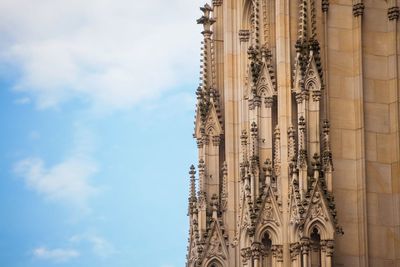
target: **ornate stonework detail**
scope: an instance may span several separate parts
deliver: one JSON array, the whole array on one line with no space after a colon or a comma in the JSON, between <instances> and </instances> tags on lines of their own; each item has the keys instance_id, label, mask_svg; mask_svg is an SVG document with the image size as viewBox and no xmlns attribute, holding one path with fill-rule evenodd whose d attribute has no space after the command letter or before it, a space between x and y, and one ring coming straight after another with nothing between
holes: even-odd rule
<instances>
[{"instance_id":1,"label":"ornate stonework detail","mask_svg":"<svg viewBox=\"0 0 400 267\"><path fill-rule=\"evenodd\" d=\"M322 11L325 13L327 13L329 9L329 0L322 0Z\"/></svg>"},{"instance_id":2,"label":"ornate stonework detail","mask_svg":"<svg viewBox=\"0 0 400 267\"><path fill-rule=\"evenodd\" d=\"M240 42L248 42L250 37L250 31L248 30L240 30L239 33L239 38Z\"/></svg>"},{"instance_id":3,"label":"ornate stonework detail","mask_svg":"<svg viewBox=\"0 0 400 267\"><path fill-rule=\"evenodd\" d=\"M263 30L264 39L263 37L264 44L268 47L270 46L271 36L270 22L270 18L269 13L271 9L270 6L271 5L270 1L264 0L262 0L262 10L263 26L264 32Z\"/></svg>"},{"instance_id":4,"label":"ornate stonework detail","mask_svg":"<svg viewBox=\"0 0 400 267\"><path fill-rule=\"evenodd\" d=\"M289 127L288 132L288 161L291 162L295 161L296 153L296 146L295 135L295 131L293 127Z\"/></svg>"},{"instance_id":5,"label":"ornate stonework detail","mask_svg":"<svg viewBox=\"0 0 400 267\"><path fill-rule=\"evenodd\" d=\"M397 20L395 21L399 20L400 10L398 6L393 6L388 9L388 16L389 20Z\"/></svg>"},{"instance_id":6,"label":"ornate stonework detail","mask_svg":"<svg viewBox=\"0 0 400 267\"><path fill-rule=\"evenodd\" d=\"M324 213L324 209L321 202L322 202L321 196L319 192L317 192L319 191L315 192L314 197L313 197L311 202L312 204L310 212L310 215L311 219L316 219L314 218L320 217L327 221L328 219L327 215Z\"/></svg>"},{"instance_id":7,"label":"ornate stonework detail","mask_svg":"<svg viewBox=\"0 0 400 267\"><path fill-rule=\"evenodd\" d=\"M251 258L252 252L251 248L247 247L248 248L242 248L241 251L241 256L243 265L246 265Z\"/></svg>"},{"instance_id":8,"label":"ornate stonework detail","mask_svg":"<svg viewBox=\"0 0 400 267\"><path fill-rule=\"evenodd\" d=\"M334 241L332 240L326 240L326 246L325 250L326 254L328 257L332 257L334 252Z\"/></svg>"},{"instance_id":9,"label":"ornate stonework detail","mask_svg":"<svg viewBox=\"0 0 400 267\"><path fill-rule=\"evenodd\" d=\"M223 0L213 0L212 2L213 6L221 6L223 4Z\"/></svg>"},{"instance_id":10,"label":"ornate stonework detail","mask_svg":"<svg viewBox=\"0 0 400 267\"><path fill-rule=\"evenodd\" d=\"M223 258L225 258L225 256L223 252L222 244L217 232L215 230L214 232L210 239L209 244L207 255L207 258L211 258L215 256Z\"/></svg>"},{"instance_id":11,"label":"ornate stonework detail","mask_svg":"<svg viewBox=\"0 0 400 267\"><path fill-rule=\"evenodd\" d=\"M278 263L279 262L283 262L283 246L281 245L272 245L271 252L272 250L273 257L275 257Z\"/></svg>"},{"instance_id":12,"label":"ornate stonework detail","mask_svg":"<svg viewBox=\"0 0 400 267\"><path fill-rule=\"evenodd\" d=\"M219 146L220 144L220 139L221 141L220 136L213 136L212 139L212 144L215 146Z\"/></svg>"},{"instance_id":13,"label":"ornate stonework detail","mask_svg":"<svg viewBox=\"0 0 400 267\"><path fill-rule=\"evenodd\" d=\"M201 60L201 82L196 92L197 98L194 136L197 142L199 159L196 180L196 170L192 165L189 172L189 203L188 212L190 224L187 267L204 267L216 261L223 266L266 267L266 262L272 261L272 266L299 266L320 250L321 262L329 263L332 259L335 232L342 233L336 217L336 208L332 190L333 166L329 122L329 92L329 72L323 66L332 66L324 61L329 41L324 38L327 34L325 24L329 7L338 4L327 0L310 0L290 1L289 7L278 1L260 0L238 1L237 5L221 8L223 0L212 0L212 6L206 4L200 10L204 13L198 21L203 27L203 46ZM362 15L363 6L360 1L354 1L354 16ZM281 14L289 14L297 3L298 14L291 13L290 25L285 25L287 18ZM295 15L298 23L291 23ZM334 14L330 14L329 20L333 19ZM282 42L282 37L289 39Z\"/></svg>"},{"instance_id":14,"label":"ornate stonework detail","mask_svg":"<svg viewBox=\"0 0 400 267\"><path fill-rule=\"evenodd\" d=\"M261 224L266 224L269 222L276 222L275 213L274 209L273 204L270 198L267 198L265 203L263 211L261 213L261 218L260 220Z\"/></svg>"},{"instance_id":15,"label":"ornate stonework detail","mask_svg":"<svg viewBox=\"0 0 400 267\"><path fill-rule=\"evenodd\" d=\"M292 261L296 260L301 251L301 247L300 243L296 242L297 243L290 244L290 256Z\"/></svg>"},{"instance_id":16,"label":"ornate stonework detail","mask_svg":"<svg viewBox=\"0 0 400 267\"><path fill-rule=\"evenodd\" d=\"M257 242L253 242L251 246L251 256L254 258L260 258L260 257L262 254L262 250L261 243Z\"/></svg>"},{"instance_id":17,"label":"ornate stonework detail","mask_svg":"<svg viewBox=\"0 0 400 267\"><path fill-rule=\"evenodd\" d=\"M300 241L300 246L301 254L309 254L310 248L310 242L308 238L302 238Z\"/></svg>"},{"instance_id":18,"label":"ornate stonework detail","mask_svg":"<svg viewBox=\"0 0 400 267\"><path fill-rule=\"evenodd\" d=\"M280 134L280 130L278 126L276 126L274 132L274 172L276 176L280 176L281 172L281 156L280 149L281 151Z\"/></svg>"},{"instance_id":19,"label":"ornate stonework detail","mask_svg":"<svg viewBox=\"0 0 400 267\"><path fill-rule=\"evenodd\" d=\"M364 4L364 3L360 2L362 3L359 3L353 4L353 16L355 17L362 16L364 12L365 7Z\"/></svg>"}]
</instances>

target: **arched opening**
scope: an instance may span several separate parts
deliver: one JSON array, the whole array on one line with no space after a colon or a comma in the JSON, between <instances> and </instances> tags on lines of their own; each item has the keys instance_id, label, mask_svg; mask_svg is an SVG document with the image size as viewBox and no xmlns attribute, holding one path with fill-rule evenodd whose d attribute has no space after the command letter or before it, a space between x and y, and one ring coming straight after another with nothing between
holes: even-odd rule
<instances>
[{"instance_id":1,"label":"arched opening","mask_svg":"<svg viewBox=\"0 0 400 267\"><path fill-rule=\"evenodd\" d=\"M310 238L310 253L311 267L320 267L321 265L321 237L317 228L315 227L314 227L311 233Z\"/></svg>"},{"instance_id":2,"label":"arched opening","mask_svg":"<svg viewBox=\"0 0 400 267\"><path fill-rule=\"evenodd\" d=\"M211 261L208 265L208 267L222 267L222 265L219 261L215 260Z\"/></svg>"},{"instance_id":3,"label":"arched opening","mask_svg":"<svg viewBox=\"0 0 400 267\"><path fill-rule=\"evenodd\" d=\"M263 254L262 252L262 265L260 266L267 267L271 267L272 265L272 256L273 258L272 251L272 241L270 236L268 232L265 232L264 236L263 234L261 241Z\"/></svg>"}]
</instances>

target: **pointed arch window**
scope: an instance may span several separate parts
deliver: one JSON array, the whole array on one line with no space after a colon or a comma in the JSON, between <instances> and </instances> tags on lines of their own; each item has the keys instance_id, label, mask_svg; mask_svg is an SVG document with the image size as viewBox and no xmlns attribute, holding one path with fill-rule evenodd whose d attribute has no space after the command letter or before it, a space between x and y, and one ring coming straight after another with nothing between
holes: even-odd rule
<instances>
[{"instance_id":1,"label":"pointed arch window","mask_svg":"<svg viewBox=\"0 0 400 267\"><path fill-rule=\"evenodd\" d=\"M268 232L266 232L263 236L261 240L262 248L263 248L262 259L262 265L260 266L267 267L271 267L272 265L272 257L273 259L272 250L272 241Z\"/></svg>"},{"instance_id":2,"label":"pointed arch window","mask_svg":"<svg viewBox=\"0 0 400 267\"><path fill-rule=\"evenodd\" d=\"M317 228L315 227L314 227L311 233L310 238L310 255L311 267L320 267L321 265L321 237Z\"/></svg>"},{"instance_id":3,"label":"pointed arch window","mask_svg":"<svg viewBox=\"0 0 400 267\"><path fill-rule=\"evenodd\" d=\"M209 267L222 267L222 266L217 260L213 260L208 266Z\"/></svg>"}]
</instances>

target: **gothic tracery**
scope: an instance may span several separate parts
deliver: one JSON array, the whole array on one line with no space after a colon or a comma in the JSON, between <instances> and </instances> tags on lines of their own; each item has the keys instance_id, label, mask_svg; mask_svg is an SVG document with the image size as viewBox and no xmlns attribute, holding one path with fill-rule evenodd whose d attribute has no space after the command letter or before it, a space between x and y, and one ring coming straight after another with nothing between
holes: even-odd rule
<instances>
[{"instance_id":1,"label":"gothic tracery","mask_svg":"<svg viewBox=\"0 0 400 267\"><path fill-rule=\"evenodd\" d=\"M197 104L194 136L199 147L199 184L195 183L195 167L191 168L191 188L189 200L190 234L187 267L204 266L223 266L272 267L289 266L300 267L331 266L335 233L343 233L337 222L334 199L331 190L332 155L330 150L329 125L321 103L324 87L324 81L317 27L315 0L300 0L298 4L298 34L294 49L293 72L290 93L294 112L290 123L283 131L278 119L279 101L275 28L275 0L248 0L246 4L248 12L243 23L245 28L238 31L237 36L242 53L239 61L241 72L241 97L242 106L235 111L239 114L240 136L226 136L220 96L223 88L216 88L218 77L224 74L216 72L215 36L222 23L214 16L224 5L223 1L217 1L211 6L207 4L201 8L203 15L197 22L203 25L202 72L201 83L197 92ZM236 138L238 146L236 159L238 163L237 177L232 177L224 152L227 138ZM234 251L238 253L239 265L231 262L235 257L228 255ZM330 2L322 1L322 11L326 12ZM226 226L234 220L234 230L227 231ZM282 138L285 142L286 154L282 153ZM234 212L228 213L230 203L234 208ZM237 183L227 183L236 178ZM282 160L288 164L282 166Z\"/></svg>"}]
</instances>

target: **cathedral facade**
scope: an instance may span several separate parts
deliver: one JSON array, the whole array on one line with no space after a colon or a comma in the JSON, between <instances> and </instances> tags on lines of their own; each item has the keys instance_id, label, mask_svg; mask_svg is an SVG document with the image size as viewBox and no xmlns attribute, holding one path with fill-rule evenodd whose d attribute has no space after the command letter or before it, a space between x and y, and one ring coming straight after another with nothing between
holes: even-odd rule
<instances>
[{"instance_id":1,"label":"cathedral facade","mask_svg":"<svg viewBox=\"0 0 400 267\"><path fill-rule=\"evenodd\" d=\"M203 28L200 84L196 93L197 97L194 136L198 146L198 163L190 168L189 218L190 222L187 267L261 267L400 266L400 173L399 68L400 36L398 27L399 9L397 0L215 0L201 7L202 15L197 21Z\"/></svg>"}]
</instances>

